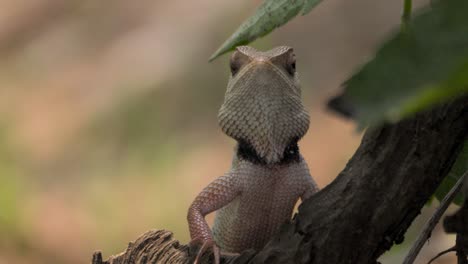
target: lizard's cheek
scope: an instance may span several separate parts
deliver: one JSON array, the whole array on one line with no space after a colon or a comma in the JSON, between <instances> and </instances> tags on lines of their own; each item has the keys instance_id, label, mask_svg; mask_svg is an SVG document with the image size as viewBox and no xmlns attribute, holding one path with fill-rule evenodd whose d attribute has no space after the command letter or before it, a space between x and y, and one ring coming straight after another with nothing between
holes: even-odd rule
<instances>
[{"instance_id":1,"label":"lizard's cheek","mask_svg":"<svg viewBox=\"0 0 468 264\"><path fill-rule=\"evenodd\" d=\"M287 80L272 70L261 68L248 71L228 89L224 102L220 109L218 117L219 123L223 131L229 136L239 141L242 141L248 144L255 150L258 155L268 163L274 163L280 161L283 157L284 152L287 146L294 140L301 138L307 131L309 124L309 116L302 104L300 96Z\"/></svg>"}]
</instances>

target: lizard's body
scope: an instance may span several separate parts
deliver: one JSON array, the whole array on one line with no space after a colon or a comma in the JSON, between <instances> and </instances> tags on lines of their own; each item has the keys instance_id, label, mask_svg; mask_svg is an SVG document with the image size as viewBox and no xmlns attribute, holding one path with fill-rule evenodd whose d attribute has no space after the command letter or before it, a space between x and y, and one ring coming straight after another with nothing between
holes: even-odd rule
<instances>
[{"instance_id":1,"label":"lizard's body","mask_svg":"<svg viewBox=\"0 0 468 264\"><path fill-rule=\"evenodd\" d=\"M212 247L217 255L217 245L229 252L240 252L247 249L261 249L278 230L280 226L291 218L295 204L300 199L304 200L315 193L318 189L309 172L307 165L300 154L297 145L298 140L306 133L309 125L309 116L302 104L299 81L295 68L295 59L291 47L279 47L267 52L259 52L252 48L244 46L237 48L231 59L231 76L226 93L225 100L219 112L219 122L223 131L238 142L230 171L207 186L196 198L189 209L188 218L191 237L194 241L203 243L200 255L208 247ZM212 233L204 218L205 215L218 209Z\"/></svg>"},{"instance_id":2,"label":"lizard's body","mask_svg":"<svg viewBox=\"0 0 468 264\"><path fill-rule=\"evenodd\" d=\"M213 229L214 239L218 246L229 252L240 252L248 248L261 249L282 224L291 219L293 209L299 197L309 196L313 193L308 191L312 181L306 163L302 160L289 164L282 164L265 166L244 160L236 161L227 175L217 180L238 186L239 195L231 202L217 212Z\"/></svg>"}]
</instances>

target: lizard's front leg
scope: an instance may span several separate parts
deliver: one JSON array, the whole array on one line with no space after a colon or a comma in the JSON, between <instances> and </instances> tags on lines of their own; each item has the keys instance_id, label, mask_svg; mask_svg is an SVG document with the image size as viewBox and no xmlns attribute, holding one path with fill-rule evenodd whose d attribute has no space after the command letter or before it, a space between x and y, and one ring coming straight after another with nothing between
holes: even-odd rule
<instances>
[{"instance_id":1,"label":"lizard's front leg","mask_svg":"<svg viewBox=\"0 0 468 264\"><path fill-rule=\"evenodd\" d=\"M229 203L241 193L241 187L237 178L231 174L227 174L217 179L204 188L191 205L189 209L187 217L189 225L191 240L190 244L199 243L202 245L200 250L194 262L198 264L201 257L205 251L211 248L213 252L216 264L219 264L220 258L219 247L215 244L212 233L204 217L208 214L216 210L221 208Z\"/></svg>"}]
</instances>

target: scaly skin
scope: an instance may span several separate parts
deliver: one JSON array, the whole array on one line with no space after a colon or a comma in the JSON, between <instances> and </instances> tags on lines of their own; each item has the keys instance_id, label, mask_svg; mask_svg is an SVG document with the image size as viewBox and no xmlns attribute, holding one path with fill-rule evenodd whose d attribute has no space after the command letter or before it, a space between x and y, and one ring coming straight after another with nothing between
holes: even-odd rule
<instances>
[{"instance_id":1,"label":"scaly skin","mask_svg":"<svg viewBox=\"0 0 468 264\"><path fill-rule=\"evenodd\" d=\"M279 229L282 224L290 220L296 201L306 199L319 190L311 177L307 165L299 152L297 142L307 131L309 124L309 117L302 104L299 81L295 68L294 52L288 47L278 47L267 52L260 52L246 46L238 47L232 56L230 64L232 75L229 81L224 103L219 112L219 122L223 131L238 142L230 171L207 186L195 199L188 211L188 220L192 243L201 243L202 247L196 262L206 249L212 248L215 254L215 263L219 262L219 247L228 252L238 253L247 249L261 249L266 243ZM203 216L218 209L212 233Z\"/></svg>"}]
</instances>

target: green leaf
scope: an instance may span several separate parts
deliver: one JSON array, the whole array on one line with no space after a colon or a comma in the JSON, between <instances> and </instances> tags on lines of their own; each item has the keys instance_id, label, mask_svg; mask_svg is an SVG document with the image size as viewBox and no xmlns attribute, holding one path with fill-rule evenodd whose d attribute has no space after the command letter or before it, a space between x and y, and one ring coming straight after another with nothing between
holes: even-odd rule
<instances>
[{"instance_id":1,"label":"green leaf","mask_svg":"<svg viewBox=\"0 0 468 264\"><path fill-rule=\"evenodd\" d=\"M315 6L319 4L322 0L306 0L303 7L302 11L302 15L305 15L311 11Z\"/></svg>"},{"instance_id":2,"label":"green leaf","mask_svg":"<svg viewBox=\"0 0 468 264\"><path fill-rule=\"evenodd\" d=\"M456 161L448 174L436 191L434 195L440 202L444 198L458 180L468 169L468 140L464 144L464 145L462 150L458 156ZM464 198L461 192L454 198L454 203L458 205L462 205Z\"/></svg>"},{"instance_id":3,"label":"green leaf","mask_svg":"<svg viewBox=\"0 0 468 264\"><path fill-rule=\"evenodd\" d=\"M372 60L365 65L344 84L345 90L342 95L330 102L330 107L344 114L351 114L358 122L360 126L373 125L388 121L397 121L411 114L468 92L468 0L445 0L435 2L432 9L427 9L415 15L413 19L409 22L405 31L396 33L393 37L381 46Z\"/></svg>"},{"instance_id":4,"label":"green leaf","mask_svg":"<svg viewBox=\"0 0 468 264\"><path fill-rule=\"evenodd\" d=\"M234 49L237 46L247 44L258 38L266 35L276 28L283 25L296 16L302 11L302 14L306 14L322 0L265 0L258 8L255 13L255 14L248 18L221 46L210 58L209 61L211 61L223 54Z\"/></svg>"}]
</instances>

